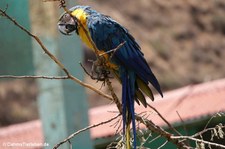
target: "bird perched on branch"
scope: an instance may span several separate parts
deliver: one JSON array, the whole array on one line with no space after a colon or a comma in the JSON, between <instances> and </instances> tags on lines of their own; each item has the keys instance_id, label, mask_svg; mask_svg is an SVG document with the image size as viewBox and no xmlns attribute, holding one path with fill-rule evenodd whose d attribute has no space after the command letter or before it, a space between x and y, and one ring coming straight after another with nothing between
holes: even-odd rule
<instances>
[{"instance_id":1,"label":"bird perched on branch","mask_svg":"<svg viewBox=\"0 0 225 149\"><path fill-rule=\"evenodd\" d=\"M135 117L134 102L135 100L138 104L142 103L144 107L147 107L147 103L145 97L145 95L149 97L154 101L154 97L150 88L148 85L152 84L155 89L163 96L160 86L156 78L147 63L142 52L140 47L137 43L132 35L128 31L128 30L110 17L102 14L92 9L88 6L76 6L69 9L69 13L67 12L63 13L59 20L58 27L60 32L66 35L70 35L74 30L78 36L79 35L81 39L89 48L93 50L98 57L104 56L106 63L106 67L113 72L115 77L119 80L122 85L122 108L123 130L124 141L127 149L131 149L130 137L131 139L130 130L130 126L132 123L133 137L133 148L136 149L136 132Z\"/></svg>"}]
</instances>

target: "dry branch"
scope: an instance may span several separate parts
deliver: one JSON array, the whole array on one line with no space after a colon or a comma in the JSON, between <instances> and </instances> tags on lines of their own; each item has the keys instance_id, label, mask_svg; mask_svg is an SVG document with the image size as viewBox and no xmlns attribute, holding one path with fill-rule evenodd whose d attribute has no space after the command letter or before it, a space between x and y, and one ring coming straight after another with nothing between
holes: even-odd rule
<instances>
[{"instance_id":1,"label":"dry branch","mask_svg":"<svg viewBox=\"0 0 225 149\"><path fill-rule=\"evenodd\" d=\"M0 9L0 11L1 15L6 17L8 19L18 27L30 36L36 40L36 41L40 46L45 53L46 54L63 70L69 79L70 79L84 87L88 88L94 91L100 95L110 100L112 100L112 97L108 95L97 89L96 89L92 86L83 82L69 73L69 72L61 62L50 52L49 51L43 44L41 40L36 36L26 29L21 25L14 19L7 14L5 10Z\"/></svg>"},{"instance_id":2,"label":"dry branch","mask_svg":"<svg viewBox=\"0 0 225 149\"><path fill-rule=\"evenodd\" d=\"M15 79L29 79L27 78L32 79L43 79L56 80L69 79L69 77L67 76L22 76L8 75L1 75L0 78Z\"/></svg>"},{"instance_id":3,"label":"dry branch","mask_svg":"<svg viewBox=\"0 0 225 149\"><path fill-rule=\"evenodd\" d=\"M81 133L82 132L89 130L89 129L97 127L108 123L116 119L121 115L119 113L118 115L108 120L101 122L97 124L91 125L82 129L81 129L76 132L72 134L68 137L62 141L60 142L56 145L55 145L53 149L56 149L63 144L67 142L73 138L77 135Z\"/></svg>"},{"instance_id":4,"label":"dry branch","mask_svg":"<svg viewBox=\"0 0 225 149\"><path fill-rule=\"evenodd\" d=\"M225 146L221 144L211 142L200 139L195 138L190 136L171 136L171 139L179 139L180 140L181 139L192 140L197 142L206 144L210 145L224 149L225 149Z\"/></svg>"}]
</instances>

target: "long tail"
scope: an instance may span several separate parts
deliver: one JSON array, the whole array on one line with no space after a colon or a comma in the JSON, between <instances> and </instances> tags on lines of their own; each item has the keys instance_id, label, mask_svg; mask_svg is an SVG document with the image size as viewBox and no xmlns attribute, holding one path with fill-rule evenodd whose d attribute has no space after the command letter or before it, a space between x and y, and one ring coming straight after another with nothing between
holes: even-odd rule
<instances>
[{"instance_id":1,"label":"long tail","mask_svg":"<svg viewBox=\"0 0 225 149\"><path fill-rule=\"evenodd\" d=\"M133 143L134 149L136 149L136 132L135 117L134 106L135 88L135 81L136 77L134 72L126 70L124 70L121 72L122 86L122 105L123 115L122 113L123 119L123 136L125 137L126 141L126 149L130 149L131 148L130 141L130 123L132 123L133 133Z\"/></svg>"}]
</instances>

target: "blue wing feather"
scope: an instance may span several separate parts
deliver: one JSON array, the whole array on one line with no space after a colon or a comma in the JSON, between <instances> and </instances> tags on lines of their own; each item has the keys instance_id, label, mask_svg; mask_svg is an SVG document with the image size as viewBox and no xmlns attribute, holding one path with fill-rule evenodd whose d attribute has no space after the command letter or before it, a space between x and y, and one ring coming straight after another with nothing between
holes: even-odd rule
<instances>
[{"instance_id":1,"label":"blue wing feather","mask_svg":"<svg viewBox=\"0 0 225 149\"><path fill-rule=\"evenodd\" d=\"M140 50L140 46L136 43L135 39L131 36L127 30L115 21L109 17L101 14L100 13L96 13L89 18L88 19L88 26L90 34L92 38L98 49L102 50L107 51L111 50L115 48L120 44L126 41L125 45L120 48L114 55L112 59L112 61L120 66L122 65L128 69L133 70L147 85L149 81L161 95L162 97L162 94L159 83L154 75L151 70L143 56L143 54Z\"/></svg>"}]
</instances>

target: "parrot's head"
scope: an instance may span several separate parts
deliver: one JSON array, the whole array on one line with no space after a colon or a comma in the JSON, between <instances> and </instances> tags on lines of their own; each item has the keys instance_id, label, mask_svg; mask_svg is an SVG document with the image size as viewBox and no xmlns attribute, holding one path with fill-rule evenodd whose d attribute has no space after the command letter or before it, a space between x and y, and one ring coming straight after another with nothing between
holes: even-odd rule
<instances>
[{"instance_id":1,"label":"parrot's head","mask_svg":"<svg viewBox=\"0 0 225 149\"><path fill-rule=\"evenodd\" d=\"M60 18L58 22L58 28L61 33L65 35L71 35L74 30L78 35L78 24L77 19L81 19L78 16L82 17L81 16L81 15L76 16L76 14L81 14L81 11L83 15L85 11L86 10L90 8L89 6L81 6L77 5L79 6L75 6L69 9L69 11L72 13L70 14L66 12L63 13ZM73 18L72 14L75 15Z\"/></svg>"},{"instance_id":2,"label":"parrot's head","mask_svg":"<svg viewBox=\"0 0 225 149\"><path fill-rule=\"evenodd\" d=\"M65 13L62 14L58 22L58 28L61 33L65 35L71 35L72 32L75 31L77 32L77 27L78 23L77 23L76 19L69 14L65 12Z\"/></svg>"}]
</instances>

